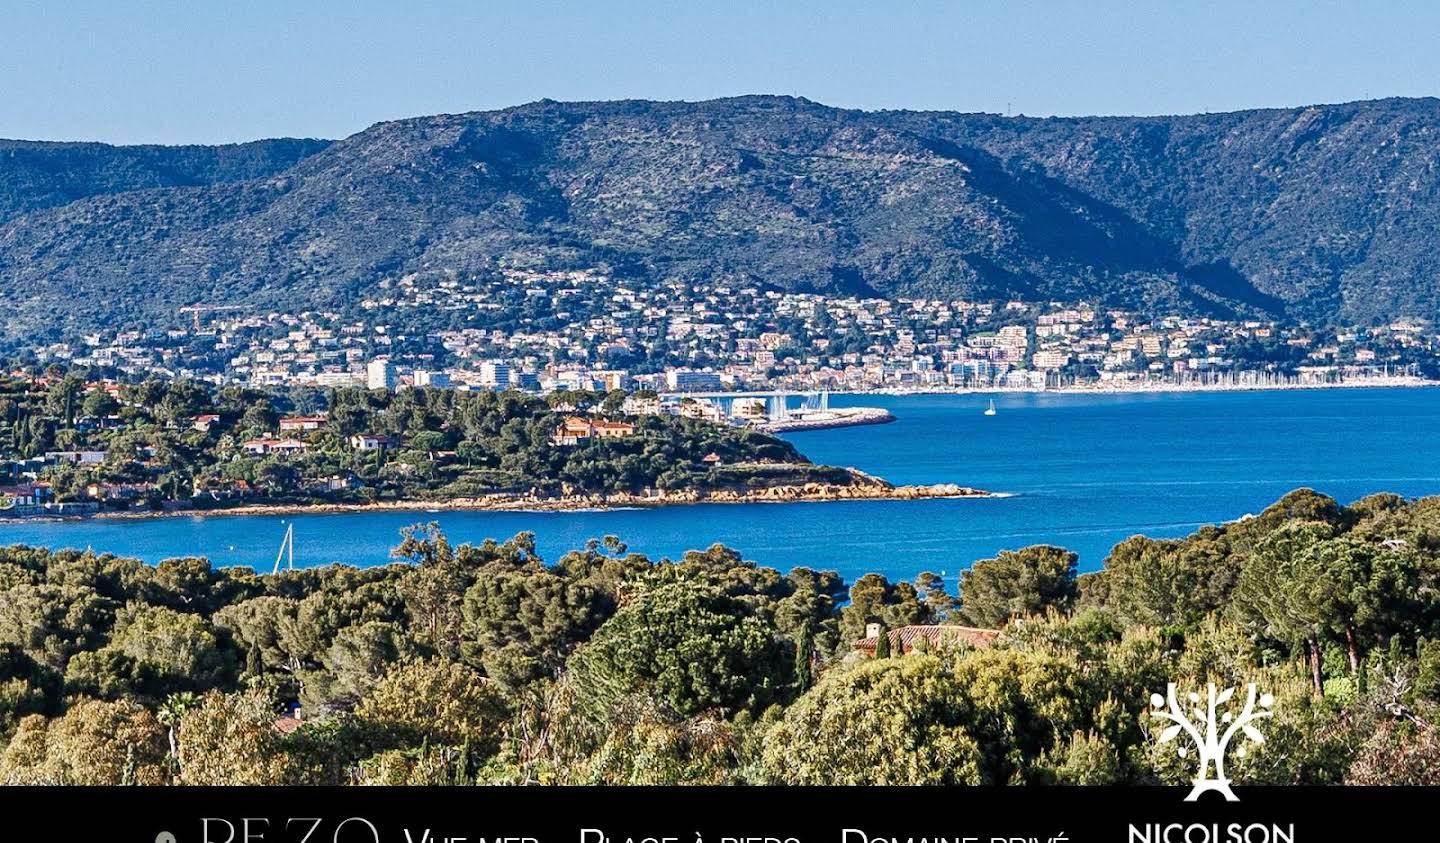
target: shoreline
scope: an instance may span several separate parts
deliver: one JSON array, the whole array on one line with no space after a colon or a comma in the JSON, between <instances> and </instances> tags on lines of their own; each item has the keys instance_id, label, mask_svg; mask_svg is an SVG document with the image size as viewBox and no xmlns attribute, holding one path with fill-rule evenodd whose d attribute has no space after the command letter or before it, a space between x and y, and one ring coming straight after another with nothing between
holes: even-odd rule
<instances>
[{"instance_id":1,"label":"shoreline","mask_svg":"<svg viewBox=\"0 0 1440 843\"><path fill-rule=\"evenodd\" d=\"M39 516L0 518L1 523L66 522L97 520L141 520L186 517L190 518L391 512L527 512L536 513L641 509L708 504L738 505L751 504L828 503L851 501L897 501L972 498L998 499L1010 496L951 483L891 486L857 471L863 482L853 486L818 484L772 487L756 491L738 492L727 490L708 492L688 491L647 495L577 495L547 498L505 495L435 501L407 500L361 503L259 504L210 509L183 509L136 512L101 512L81 515Z\"/></svg>"},{"instance_id":2,"label":"shoreline","mask_svg":"<svg viewBox=\"0 0 1440 843\"><path fill-rule=\"evenodd\" d=\"M996 386L992 387L929 387L907 388L891 387L857 390L834 390L831 394L901 396L965 395L974 394L1023 394L1102 395L1173 393L1256 392L1306 390L1347 389L1429 388L1440 387L1440 380L1408 378L1358 380L1330 383L1260 384L1180 384L1168 383L1101 385L1073 385L1045 388Z\"/></svg>"}]
</instances>

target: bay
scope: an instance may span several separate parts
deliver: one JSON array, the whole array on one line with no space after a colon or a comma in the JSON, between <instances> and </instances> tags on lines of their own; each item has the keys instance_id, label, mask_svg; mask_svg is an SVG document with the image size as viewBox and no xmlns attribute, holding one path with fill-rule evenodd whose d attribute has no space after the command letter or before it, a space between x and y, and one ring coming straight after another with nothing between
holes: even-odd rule
<instances>
[{"instance_id":1,"label":"bay","mask_svg":"<svg viewBox=\"0 0 1440 843\"><path fill-rule=\"evenodd\" d=\"M837 571L850 580L870 570L905 579L925 569L952 577L978 559L1037 542L1061 545L1080 553L1081 570L1095 570L1115 543L1137 533L1160 537L1183 536L1199 526L1258 512L1291 489L1308 486L1347 502L1382 490L1417 496L1440 493L1440 390L1422 388L1123 394L981 394L921 396L832 395L832 406L885 406L898 417L892 424L790 434L787 438L815 462L853 466L897 483L954 482L1003 493L988 499L692 506L581 512L401 512L0 523L0 543L95 549L152 561L178 556L206 556L219 565L248 565L268 571L288 524L294 522L296 564L384 564L403 526L434 519L456 543L534 531L541 555L549 561L595 537L616 534L634 550L660 558L722 542L761 563L787 570L798 565ZM995 417L981 413L992 397L999 408Z\"/></svg>"}]
</instances>

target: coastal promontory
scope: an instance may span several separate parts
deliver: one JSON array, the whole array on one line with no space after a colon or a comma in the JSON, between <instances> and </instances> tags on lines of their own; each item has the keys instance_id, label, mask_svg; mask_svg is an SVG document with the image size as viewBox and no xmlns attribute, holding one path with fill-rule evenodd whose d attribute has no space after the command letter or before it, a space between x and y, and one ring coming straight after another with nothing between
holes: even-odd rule
<instances>
[{"instance_id":1,"label":"coastal promontory","mask_svg":"<svg viewBox=\"0 0 1440 843\"><path fill-rule=\"evenodd\" d=\"M671 410L652 397L580 391L558 392L544 398L517 391L468 391L428 388L278 392L238 387L217 389L185 380L116 383L57 373L43 376L11 377L0 388L11 415L23 420L0 445L7 477L0 502L0 517L164 514L169 512L339 510L378 508L555 509L709 503L829 501L975 496L985 492L958 485L898 486L852 468L814 464L789 442L752 426L705 419L693 401Z\"/></svg>"}]
</instances>

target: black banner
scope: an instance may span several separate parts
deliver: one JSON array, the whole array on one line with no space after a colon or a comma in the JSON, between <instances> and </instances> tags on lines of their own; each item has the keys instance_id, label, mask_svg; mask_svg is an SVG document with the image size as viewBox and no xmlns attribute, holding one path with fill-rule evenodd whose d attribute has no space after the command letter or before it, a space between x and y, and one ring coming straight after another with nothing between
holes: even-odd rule
<instances>
[{"instance_id":1,"label":"black banner","mask_svg":"<svg viewBox=\"0 0 1440 843\"><path fill-rule=\"evenodd\" d=\"M154 843L1315 843L1372 839L1394 824L1425 823L1440 794L1428 789L1328 788L1237 788L1238 803L1209 797L1185 803L1185 788L729 788L481 788L431 789L365 788L0 788L0 805L9 824L5 839Z\"/></svg>"}]
</instances>

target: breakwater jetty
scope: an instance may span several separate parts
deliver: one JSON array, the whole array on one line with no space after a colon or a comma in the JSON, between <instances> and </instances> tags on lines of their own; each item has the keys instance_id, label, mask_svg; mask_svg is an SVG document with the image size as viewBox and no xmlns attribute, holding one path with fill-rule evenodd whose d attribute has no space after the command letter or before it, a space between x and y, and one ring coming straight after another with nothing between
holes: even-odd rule
<instances>
[{"instance_id":1,"label":"breakwater jetty","mask_svg":"<svg viewBox=\"0 0 1440 843\"><path fill-rule=\"evenodd\" d=\"M780 433L795 432L861 425L883 424L895 421L896 417L888 410L882 408L864 407L843 408L796 412L788 418L764 421L756 424L757 429L770 433Z\"/></svg>"}]
</instances>

